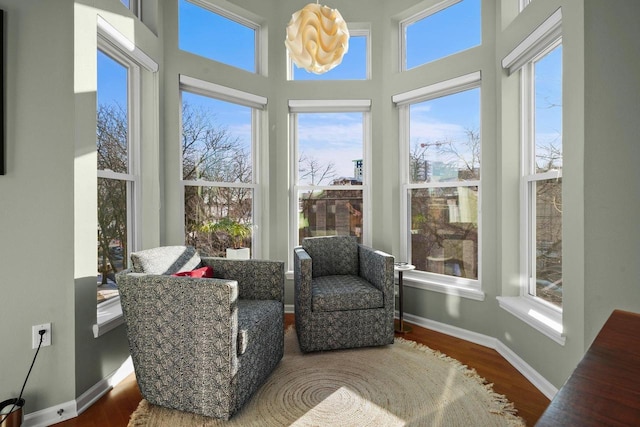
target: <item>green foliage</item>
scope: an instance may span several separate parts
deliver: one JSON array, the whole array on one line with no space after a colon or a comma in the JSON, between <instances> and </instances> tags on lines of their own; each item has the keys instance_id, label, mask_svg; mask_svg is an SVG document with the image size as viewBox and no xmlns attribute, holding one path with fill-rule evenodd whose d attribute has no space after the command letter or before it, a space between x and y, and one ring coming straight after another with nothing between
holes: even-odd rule
<instances>
[{"instance_id":1,"label":"green foliage","mask_svg":"<svg viewBox=\"0 0 640 427\"><path fill-rule=\"evenodd\" d=\"M200 227L200 231L208 233L225 233L230 239L234 249L242 248L243 240L251 236L251 226L226 217L214 222L205 223Z\"/></svg>"}]
</instances>

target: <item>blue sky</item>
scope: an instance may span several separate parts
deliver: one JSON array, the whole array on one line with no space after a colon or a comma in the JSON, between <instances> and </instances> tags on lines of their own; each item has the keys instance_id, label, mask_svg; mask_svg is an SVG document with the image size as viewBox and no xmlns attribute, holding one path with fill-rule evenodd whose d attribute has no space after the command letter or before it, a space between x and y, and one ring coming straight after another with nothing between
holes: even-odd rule
<instances>
[{"instance_id":1,"label":"blue sky","mask_svg":"<svg viewBox=\"0 0 640 427\"><path fill-rule=\"evenodd\" d=\"M126 110L127 84L127 69L113 59L102 52L98 50L97 59L98 76L97 83L97 89L98 105L107 104L115 104L119 105Z\"/></svg>"},{"instance_id":2,"label":"blue sky","mask_svg":"<svg viewBox=\"0 0 640 427\"><path fill-rule=\"evenodd\" d=\"M179 0L179 48L255 73L255 42L254 31L184 0ZM444 10L423 19L407 28L407 68L411 68L477 45L481 43L480 14L480 0L464 0ZM353 176L353 159L362 158L362 127L359 123L362 117L359 113L355 115L330 115L314 114L304 115L300 135L300 151L316 156L323 162L334 161L339 176ZM412 107L412 119L416 120L411 129L412 142L460 135L468 128L479 129L479 97L475 94L449 96ZM185 98L188 102L211 110L217 124L221 124L243 141L250 141L250 120L247 108L186 93ZM351 37L349 51L339 66L322 76L318 76L294 67L294 78L298 80L314 80L361 79L365 77L366 50L365 37ZM123 101L122 67L114 66L99 53L98 103ZM537 110L536 132L540 141L558 137L561 127L557 112L550 108ZM541 78L538 84L546 99L559 103L560 84L551 80ZM561 61L561 54L555 52L540 68L540 74L555 73ZM284 44L285 27L280 34ZM275 37L279 36L277 31L270 31ZM460 100L469 95L469 100ZM343 16L348 23L349 16Z\"/></svg>"}]
</instances>

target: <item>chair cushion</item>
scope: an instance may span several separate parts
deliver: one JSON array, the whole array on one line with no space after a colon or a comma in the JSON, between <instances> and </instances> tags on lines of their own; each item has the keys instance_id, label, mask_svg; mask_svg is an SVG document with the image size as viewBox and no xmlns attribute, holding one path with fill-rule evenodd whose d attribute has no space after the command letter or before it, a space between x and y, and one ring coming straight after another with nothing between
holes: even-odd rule
<instances>
[{"instance_id":1,"label":"chair cushion","mask_svg":"<svg viewBox=\"0 0 640 427\"><path fill-rule=\"evenodd\" d=\"M319 311L327 312L378 308L383 307L384 300L382 292L365 280L358 276L346 275L335 275L331 276L325 276L312 279L312 311L318 312Z\"/></svg>"},{"instance_id":2,"label":"chair cushion","mask_svg":"<svg viewBox=\"0 0 640 427\"><path fill-rule=\"evenodd\" d=\"M358 244L356 238L352 236L326 236L322 237L304 238L302 246L312 259L312 277L317 277L331 275L358 275L359 266L358 249Z\"/></svg>"},{"instance_id":3,"label":"chair cushion","mask_svg":"<svg viewBox=\"0 0 640 427\"><path fill-rule=\"evenodd\" d=\"M137 273L156 274L174 274L179 272L190 271L200 266L201 259L195 248L187 246L165 246L131 253L130 257L132 262L133 271Z\"/></svg>"}]
</instances>

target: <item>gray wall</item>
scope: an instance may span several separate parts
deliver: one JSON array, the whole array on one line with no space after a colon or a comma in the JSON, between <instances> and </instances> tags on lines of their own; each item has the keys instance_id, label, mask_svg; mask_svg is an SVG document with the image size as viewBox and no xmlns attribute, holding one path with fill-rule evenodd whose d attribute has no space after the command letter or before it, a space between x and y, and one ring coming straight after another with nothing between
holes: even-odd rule
<instances>
[{"instance_id":1,"label":"gray wall","mask_svg":"<svg viewBox=\"0 0 640 427\"><path fill-rule=\"evenodd\" d=\"M154 32L131 17L117 0L0 0L0 7L5 10L7 176L0 176L0 264L2 291L0 302L0 399L17 396L34 352L31 348L31 324L53 323L53 345L41 350L25 392L28 413L72 400L117 368L128 355L123 326L95 340L90 331L95 319L95 140L95 17L99 12L161 65L157 77L145 77L143 101L150 111L145 119L142 246L182 243L178 151L180 110L177 75L181 73L268 97L266 161L269 167L267 195L262 206L265 216L263 255L273 259L288 259L288 183L287 99L372 98L373 246L399 254L398 118L390 99L391 95L481 69L482 73L483 198L482 283L487 296L482 302L407 287L406 312L500 339L555 386L561 386L610 313L616 307L640 312L640 301L633 268L640 256L639 231L636 217L640 207L638 160L639 49L640 35L635 22L640 15L640 3L633 0L602 1L536 0L519 15L514 0L485 1L483 7L483 45L400 75L395 67L397 52L396 19L406 10L426 6L431 1L335 0L332 4L350 21L372 23L372 80L360 82L314 83L285 81L283 32L291 14L309 1L235 0L231 2L261 17L269 35L268 78L234 70L177 50L177 6L166 0L155 12ZM517 183L519 150L517 124L518 82L500 69L500 60L557 7L563 6L565 88L564 103L565 193L564 268L566 345L561 347L498 307L495 297L517 293L518 209ZM292 302L292 284L287 283L287 301Z\"/></svg>"},{"instance_id":2,"label":"gray wall","mask_svg":"<svg viewBox=\"0 0 640 427\"><path fill-rule=\"evenodd\" d=\"M587 0L585 4L585 51L584 64L585 82L584 161L585 223L584 234L585 246L584 329L587 340L593 338L613 308L618 308L636 312L640 311L640 283L637 272L640 255L640 223L638 219L640 211L640 116L640 29L637 24L640 13L640 2L629 0L610 2Z\"/></svg>"}]
</instances>

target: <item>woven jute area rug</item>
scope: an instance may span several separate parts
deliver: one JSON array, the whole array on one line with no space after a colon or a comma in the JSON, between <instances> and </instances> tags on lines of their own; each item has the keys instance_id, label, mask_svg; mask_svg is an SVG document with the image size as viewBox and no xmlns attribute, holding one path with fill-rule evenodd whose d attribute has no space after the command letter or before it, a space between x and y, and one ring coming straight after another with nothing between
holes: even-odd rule
<instances>
[{"instance_id":1,"label":"woven jute area rug","mask_svg":"<svg viewBox=\"0 0 640 427\"><path fill-rule=\"evenodd\" d=\"M131 417L128 427L247 426L265 427L298 426L465 426L525 426L524 421L516 415L514 407L504 396L496 394L490 385L473 371L455 360L414 342L397 338L392 346L302 354L299 350L295 330L289 329L285 335L285 355L268 380L242 409L227 422L155 406L143 399Z\"/></svg>"}]
</instances>

